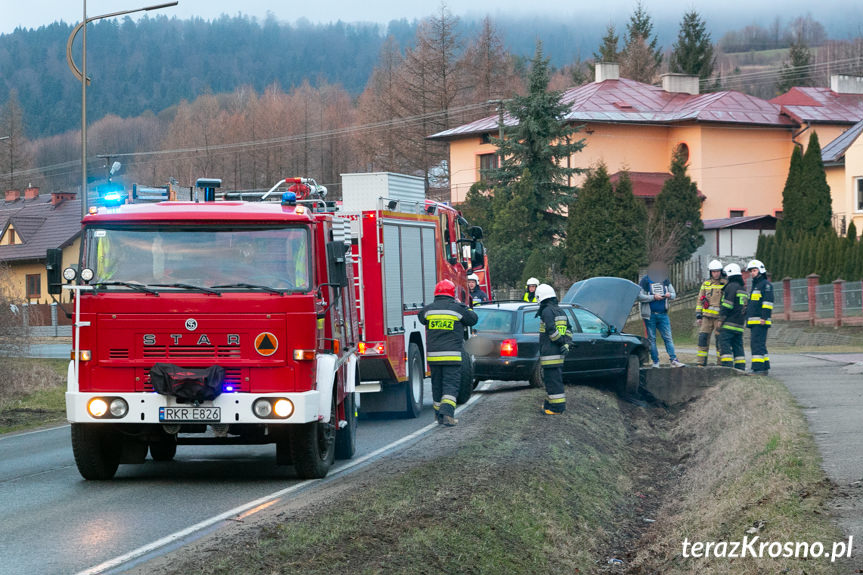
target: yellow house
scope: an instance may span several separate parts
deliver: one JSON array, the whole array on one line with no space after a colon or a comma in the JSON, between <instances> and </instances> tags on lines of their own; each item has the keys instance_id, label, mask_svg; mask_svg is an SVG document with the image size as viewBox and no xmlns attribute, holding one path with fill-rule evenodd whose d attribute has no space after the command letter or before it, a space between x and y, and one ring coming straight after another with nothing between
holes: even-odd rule
<instances>
[{"instance_id":1,"label":"yellow house","mask_svg":"<svg viewBox=\"0 0 863 575\"><path fill-rule=\"evenodd\" d=\"M46 266L46 251L50 248L63 248L62 263L64 267L77 263L79 258L80 237L80 202L74 199L76 194L57 192L47 195L39 195L39 189L33 187L25 189L23 198L18 190L7 191L3 202L0 206L0 264L9 267L14 294L31 303L47 303L52 301L48 293ZM69 294L62 294L57 298L64 302L70 301Z\"/></svg>"},{"instance_id":2,"label":"yellow house","mask_svg":"<svg viewBox=\"0 0 863 575\"><path fill-rule=\"evenodd\" d=\"M781 210L781 195L794 143L792 139L800 125L782 112L779 105L734 91L700 94L697 77L674 74L663 75L661 88L619 77L618 65L605 63L596 65L596 80L592 83L567 90L562 99L571 106L566 120L580 127L586 146L569 160L571 166L585 168L603 161L611 174L622 169L660 176L668 173L673 152L680 147L688 156L689 172L704 197L702 218L709 219L775 214ZM488 138L497 135L498 119L494 116L429 136L433 139L449 141L451 202L463 202L469 187L482 178L482 170L497 166L496 148ZM506 116L505 123L512 125L514 121Z\"/></svg>"},{"instance_id":3,"label":"yellow house","mask_svg":"<svg viewBox=\"0 0 863 575\"><path fill-rule=\"evenodd\" d=\"M863 132L863 121L860 121L822 149L822 158L831 192L835 227L843 234L853 220L859 235L863 229L863 138L859 138Z\"/></svg>"}]
</instances>

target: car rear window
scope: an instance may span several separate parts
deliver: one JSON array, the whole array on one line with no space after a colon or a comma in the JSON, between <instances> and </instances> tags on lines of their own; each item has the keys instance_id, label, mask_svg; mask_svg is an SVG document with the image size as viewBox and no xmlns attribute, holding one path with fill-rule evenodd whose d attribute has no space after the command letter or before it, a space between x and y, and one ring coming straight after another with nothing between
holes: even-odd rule
<instances>
[{"instance_id":1,"label":"car rear window","mask_svg":"<svg viewBox=\"0 0 863 575\"><path fill-rule=\"evenodd\" d=\"M474 329L479 331L505 333L512 333L512 323L514 314L511 311L478 307L474 309L478 317L478 321Z\"/></svg>"}]
</instances>

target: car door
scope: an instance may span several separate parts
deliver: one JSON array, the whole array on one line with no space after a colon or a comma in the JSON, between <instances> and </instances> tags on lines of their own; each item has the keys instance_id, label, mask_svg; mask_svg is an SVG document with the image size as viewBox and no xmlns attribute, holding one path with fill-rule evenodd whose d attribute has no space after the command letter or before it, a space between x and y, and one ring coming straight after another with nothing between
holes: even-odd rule
<instances>
[{"instance_id":1,"label":"car door","mask_svg":"<svg viewBox=\"0 0 863 575\"><path fill-rule=\"evenodd\" d=\"M574 335L573 340L578 342L573 351L574 356L572 365L580 372L598 374L606 373L617 369L622 355L621 344L617 339L609 335L609 327L598 317L586 310L577 307L573 307L566 310L573 315L578 326L578 333Z\"/></svg>"}]
</instances>

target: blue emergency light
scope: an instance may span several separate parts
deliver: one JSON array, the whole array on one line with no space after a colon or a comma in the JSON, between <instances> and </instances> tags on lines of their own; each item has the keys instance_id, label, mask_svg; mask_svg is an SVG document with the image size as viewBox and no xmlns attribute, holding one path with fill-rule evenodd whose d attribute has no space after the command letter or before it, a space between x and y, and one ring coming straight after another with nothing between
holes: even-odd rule
<instances>
[{"instance_id":1,"label":"blue emergency light","mask_svg":"<svg viewBox=\"0 0 863 575\"><path fill-rule=\"evenodd\" d=\"M296 205L297 198L296 193L292 192L283 192L281 199L281 205L287 205L291 206Z\"/></svg>"}]
</instances>

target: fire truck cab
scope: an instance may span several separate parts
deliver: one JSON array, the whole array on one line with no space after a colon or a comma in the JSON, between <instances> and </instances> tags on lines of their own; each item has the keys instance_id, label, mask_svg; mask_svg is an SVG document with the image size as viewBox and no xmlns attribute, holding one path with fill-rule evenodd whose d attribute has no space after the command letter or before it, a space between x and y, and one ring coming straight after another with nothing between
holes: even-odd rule
<instances>
[{"instance_id":1,"label":"fire truck cab","mask_svg":"<svg viewBox=\"0 0 863 575\"><path fill-rule=\"evenodd\" d=\"M299 204L291 191L281 194L281 202L213 201L212 182L203 182L203 201L171 201L94 209L84 218L80 266L62 271L66 289L75 291L74 349L68 372L66 400L75 460L80 473L87 479L110 479L121 463L142 463L149 452L154 460L172 460L179 444L275 444L278 464L293 464L300 478L325 477L335 458L352 458L356 439L356 390L359 383L360 332L355 296L349 220ZM62 283L59 268L49 270L50 291L57 293Z\"/></svg>"}]
</instances>

